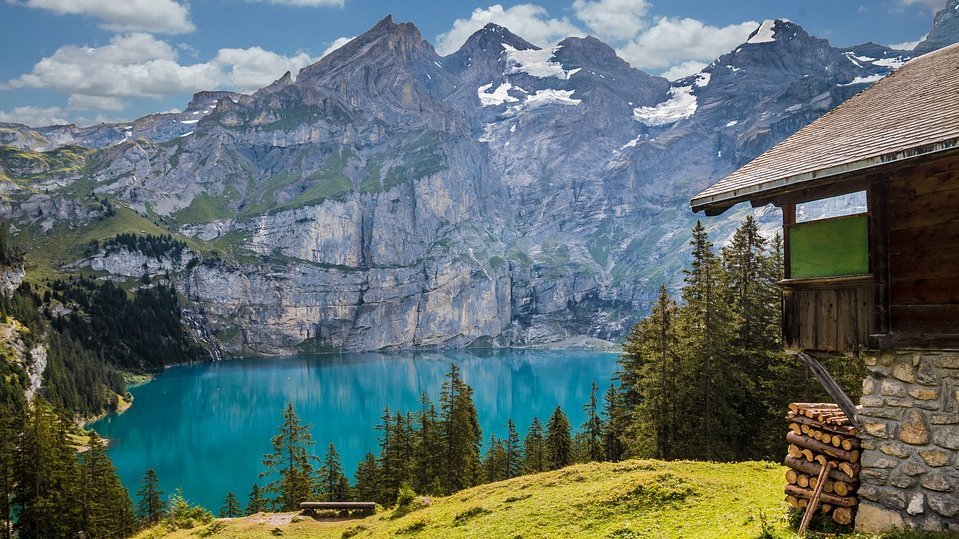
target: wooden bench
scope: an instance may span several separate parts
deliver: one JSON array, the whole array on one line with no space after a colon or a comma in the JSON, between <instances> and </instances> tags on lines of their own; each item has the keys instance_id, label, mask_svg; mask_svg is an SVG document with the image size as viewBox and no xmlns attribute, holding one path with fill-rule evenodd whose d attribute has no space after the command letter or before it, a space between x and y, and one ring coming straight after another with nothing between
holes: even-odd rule
<instances>
[{"instance_id":1,"label":"wooden bench","mask_svg":"<svg viewBox=\"0 0 959 539\"><path fill-rule=\"evenodd\" d=\"M375 502L300 502L300 508L307 512L312 513L319 510L335 511L348 513L351 511L358 511L364 514L374 514L376 505Z\"/></svg>"}]
</instances>

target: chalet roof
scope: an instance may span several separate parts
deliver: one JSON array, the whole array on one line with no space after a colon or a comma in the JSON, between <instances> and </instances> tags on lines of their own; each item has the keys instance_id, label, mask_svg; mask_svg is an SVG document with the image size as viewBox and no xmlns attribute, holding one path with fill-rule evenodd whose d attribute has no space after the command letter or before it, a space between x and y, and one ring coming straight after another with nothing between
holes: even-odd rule
<instances>
[{"instance_id":1,"label":"chalet roof","mask_svg":"<svg viewBox=\"0 0 959 539\"><path fill-rule=\"evenodd\" d=\"M819 180L870 168L959 147L959 43L915 58L859 94L848 100L690 200L693 211L706 210L711 213L720 213L734 204L816 184Z\"/></svg>"}]
</instances>

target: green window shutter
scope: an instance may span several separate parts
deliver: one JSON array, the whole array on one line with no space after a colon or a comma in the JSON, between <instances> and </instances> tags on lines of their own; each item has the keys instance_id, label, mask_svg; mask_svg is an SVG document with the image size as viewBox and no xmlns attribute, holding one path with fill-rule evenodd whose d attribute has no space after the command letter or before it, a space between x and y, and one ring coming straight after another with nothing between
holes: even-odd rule
<instances>
[{"instance_id":1,"label":"green window shutter","mask_svg":"<svg viewBox=\"0 0 959 539\"><path fill-rule=\"evenodd\" d=\"M793 224L789 228L790 266L790 277L794 279L856 275L869 273L868 215L864 214Z\"/></svg>"}]
</instances>

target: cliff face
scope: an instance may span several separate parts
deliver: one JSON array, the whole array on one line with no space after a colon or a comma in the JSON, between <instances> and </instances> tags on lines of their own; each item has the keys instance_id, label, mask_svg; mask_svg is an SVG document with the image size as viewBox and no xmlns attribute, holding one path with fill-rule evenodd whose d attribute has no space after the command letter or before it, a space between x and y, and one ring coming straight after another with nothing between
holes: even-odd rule
<instances>
[{"instance_id":1,"label":"cliff face","mask_svg":"<svg viewBox=\"0 0 959 539\"><path fill-rule=\"evenodd\" d=\"M14 184L0 211L30 233L56 235L73 226L95 226L105 237L118 220L112 206L128 206L160 227L192 242L181 260L146 259L138 253L116 252L72 257L71 264L129 278L169 272L198 318L211 325L217 338L233 353L283 353L299 348L365 350L421 346L522 345L619 338L645 310L660 283L677 283L694 217L688 210L688 198L892 70L910 54L874 45L839 50L786 21L766 21L747 41L694 76L673 82L633 69L596 38L571 38L543 51L503 28L491 24L470 38L459 52L440 58L413 25L385 20L293 78L289 73L251 95L204 92L179 116L158 115L133 122L132 135L81 157L80 167L53 161L46 170L11 173L13 163L2 165ZM0 134L29 151L52 143L43 130L9 129ZM738 214L709 224L720 239L735 227Z\"/></svg>"}]
</instances>

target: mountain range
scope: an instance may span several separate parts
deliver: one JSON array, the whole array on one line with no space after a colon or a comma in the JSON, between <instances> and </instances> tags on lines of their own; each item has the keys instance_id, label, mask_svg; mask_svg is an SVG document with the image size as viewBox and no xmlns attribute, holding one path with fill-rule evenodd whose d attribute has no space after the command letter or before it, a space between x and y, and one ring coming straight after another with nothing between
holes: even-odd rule
<instances>
[{"instance_id":1,"label":"mountain range","mask_svg":"<svg viewBox=\"0 0 959 539\"><path fill-rule=\"evenodd\" d=\"M680 282L693 216L688 209L689 198L917 55L959 41L959 0L952 0L936 16L931 33L911 52L870 43L839 49L786 20L766 20L739 46L688 78L672 81L634 69L609 46L592 37L568 38L545 50L493 23L474 33L458 51L442 58L412 24L385 20L295 75L288 73L250 95L227 92L198 92L183 112L151 115L128 123L88 127L0 125L0 216L12 222L27 248L37 279L79 271L135 284L168 278L183 295L190 324L215 346L233 354L277 354L300 350L370 350L442 346L602 346L621 337L647 309L660 285ZM173 235L188 247L174 254L148 253L101 245L119 232ZM745 209L706 222L717 243L728 237ZM769 230L779 221L775 210L757 210Z\"/></svg>"}]
</instances>

